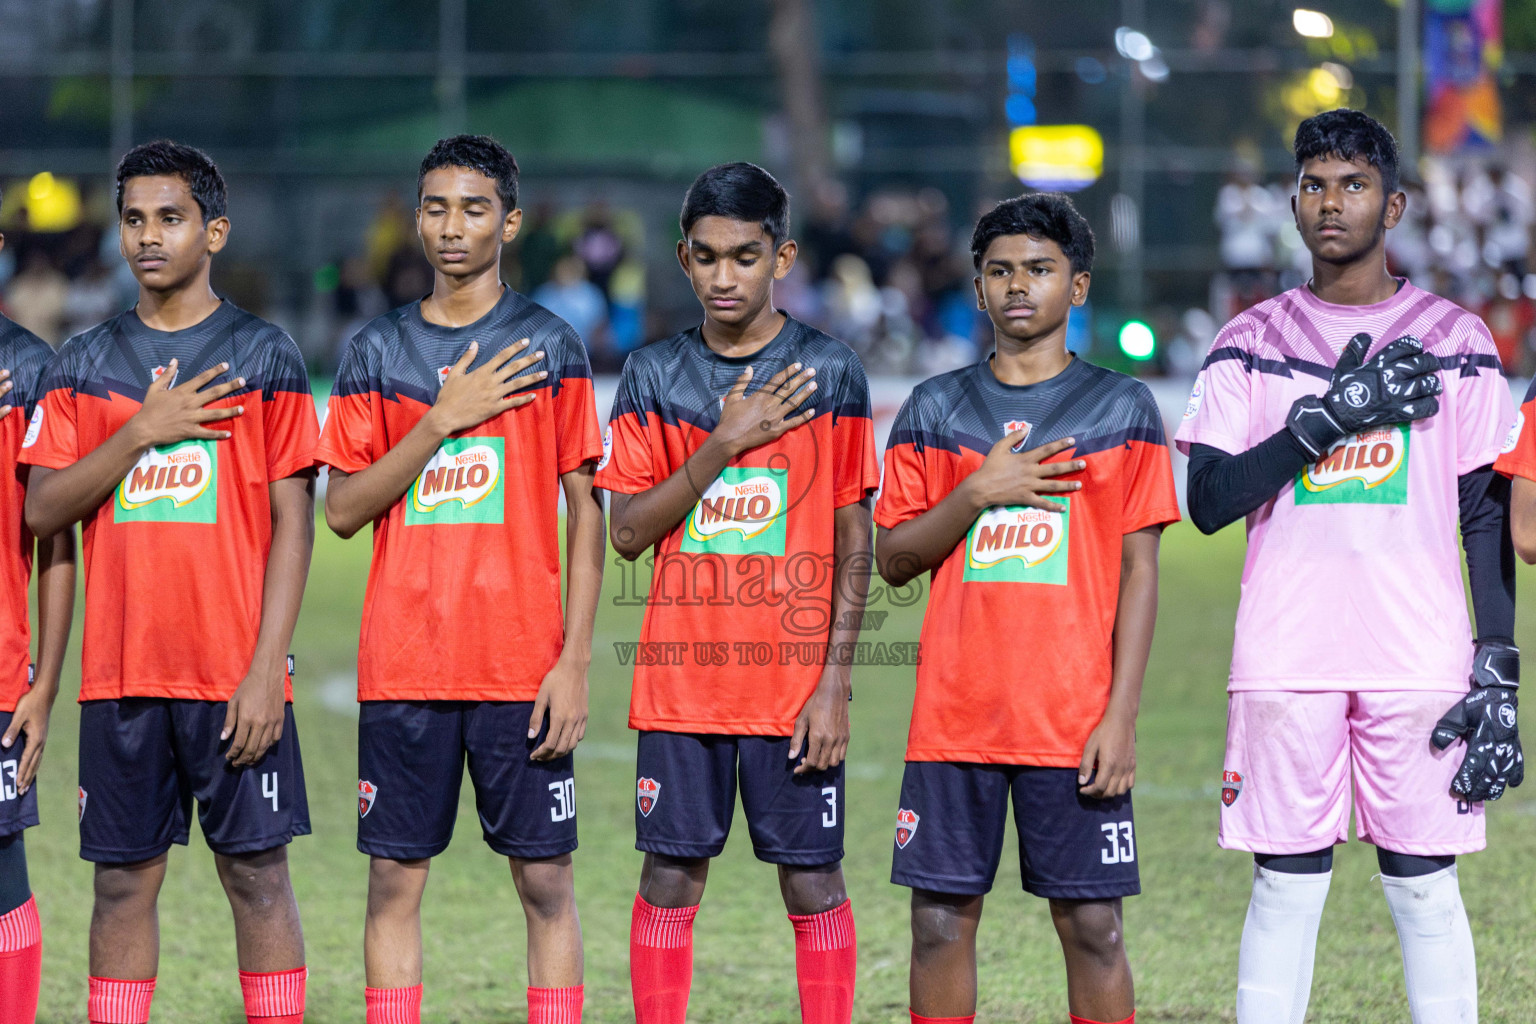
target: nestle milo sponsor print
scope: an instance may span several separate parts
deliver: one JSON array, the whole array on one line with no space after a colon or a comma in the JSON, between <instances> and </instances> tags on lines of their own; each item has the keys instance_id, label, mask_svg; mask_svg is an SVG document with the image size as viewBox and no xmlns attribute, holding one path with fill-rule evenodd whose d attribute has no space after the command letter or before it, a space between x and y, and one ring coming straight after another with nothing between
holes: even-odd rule
<instances>
[{"instance_id":1,"label":"nestle milo sponsor print","mask_svg":"<svg viewBox=\"0 0 1536 1024\"><path fill-rule=\"evenodd\" d=\"M1401 424L1349 435L1339 441L1322 456L1301 471L1294 492L1296 504L1345 503L1407 504L1410 426Z\"/></svg>"},{"instance_id":2,"label":"nestle milo sponsor print","mask_svg":"<svg viewBox=\"0 0 1536 1024\"><path fill-rule=\"evenodd\" d=\"M1025 582L1064 585L1068 582L1070 498L1053 494L1050 499L1069 505L1068 512L1052 512L1025 506L997 506L985 510L973 524L966 538L966 561L963 579L969 581Z\"/></svg>"},{"instance_id":3,"label":"nestle milo sponsor print","mask_svg":"<svg viewBox=\"0 0 1536 1024\"><path fill-rule=\"evenodd\" d=\"M446 439L407 492L406 525L428 525L469 523L500 524L504 522L504 437L467 437Z\"/></svg>"},{"instance_id":4,"label":"nestle milo sponsor print","mask_svg":"<svg viewBox=\"0 0 1536 1024\"><path fill-rule=\"evenodd\" d=\"M176 522L210 524L217 522L217 449L213 440L193 439L174 444L153 448L145 452L116 489L113 522Z\"/></svg>"},{"instance_id":5,"label":"nestle milo sponsor print","mask_svg":"<svg viewBox=\"0 0 1536 1024\"><path fill-rule=\"evenodd\" d=\"M788 470L763 467L726 467L701 497L688 518L680 549L684 552L727 554L764 554L782 558L786 548L786 510Z\"/></svg>"}]
</instances>

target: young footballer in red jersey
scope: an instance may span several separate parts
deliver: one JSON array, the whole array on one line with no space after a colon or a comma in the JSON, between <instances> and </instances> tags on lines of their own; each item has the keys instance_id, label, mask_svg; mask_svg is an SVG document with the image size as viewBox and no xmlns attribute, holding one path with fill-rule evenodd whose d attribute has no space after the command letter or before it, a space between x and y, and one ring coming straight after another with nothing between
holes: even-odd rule
<instances>
[{"instance_id":1,"label":"young footballer in red jersey","mask_svg":"<svg viewBox=\"0 0 1536 1024\"><path fill-rule=\"evenodd\" d=\"M1176 441L1189 455L1190 519L1206 533L1246 517L1247 551L1234 638L1218 843L1253 855L1253 886L1238 955L1236 1013L1239 1024L1301 1024L1309 1001L1317 933L1331 882L1333 846L1347 840L1352 802L1357 837L1375 846L1386 903L1398 932L1409 1012L1416 1024L1477 1020L1477 977L1471 929L1460 892L1456 857L1485 846L1484 802L1498 797L1523 774L1515 716L1519 653L1514 644L1514 561L1507 528L1508 484L1494 466L1516 416L1492 338L1477 315L1388 274L1384 240L1406 211L1396 142L1384 126L1360 112L1341 108L1302 121L1294 138L1296 189L1291 201L1297 229L1312 258L1312 280L1247 310L1222 329L1197 377ZM1463 549L1477 629L1469 622Z\"/></svg>"},{"instance_id":2,"label":"young footballer in red jersey","mask_svg":"<svg viewBox=\"0 0 1536 1024\"><path fill-rule=\"evenodd\" d=\"M17 463L44 369L54 350L20 326L0 314L0 552L0 614L7 625L0 647L0 830L0 1024L33 1024L37 1007L41 966L41 925L29 885L23 830L38 823L37 797L32 788L47 736L49 718L57 690L74 602L75 566L73 529L37 540L39 637L37 662L31 660L28 588L32 572L34 539L24 520L23 505L28 471Z\"/></svg>"},{"instance_id":3,"label":"young footballer in red jersey","mask_svg":"<svg viewBox=\"0 0 1536 1024\"><path fill-rule=\"evenodd\" d=\"M66 342L48 370L21 457L31 467L26 518L36 536L51 536L83 521L86 586L78 803L82 858L95 862L95 902L91 925L89 1020L95 1024L140 1024L148 1020L158 963L157 901L170 845L187 843L192 802L234 914L240 977L249 1022L296 1024L302 1019L306 973L299 915L288 876L286 844L310 830L300 754L292 715L290 642L308 570L313 540L314 447L318 430L304 364L295 343L281 330L219 299L209 284L210 264L229 236L224 180L206 154L165 140L133 148L116 168L121 250L140 286L136 307Z\"/></svg>"},{"instance_id":4,"label":"young footballer in red jersey","mask_svg":"<svg viewBox=\"0 0 1536 1024\"><path fill-rule=\"evenodd\" d=\"M326 520L344 538L373 523L373 553L359 649L359 849L371 856L365 942L367 1024L419 1024L422 998L420 904L432 859L450 844L466 758L485 841L508 859L528 925L529 1024L576 1024L581 1019L583 963L571 854L577 844L573 750L585 731L591 641L604 555L603 510L592 479L601 451L589 364L583 344L570 325L501 283L500 253L518 232L517 164L504 147L484 135L440 140L420 165L417 227L435 278L431 295L377 318L351 339L340 366L319 451L330 468ZM566 497L567 593L562 616L558 495Z\"/></svg>"},{"instance_id":5,"label":"young footballer in red jersey","mask_svg":"<svg viewBox=\"0 0 1536 1024\"><path fill-rule=\"evenodd\" d=\"M802 1019L809 1024L847 1024L852 1012L856 959L854 923L842 876L843 760L849 736L850 660L837 653L856 639L869 577L869 500L877 481L867 382L858 359L845 345L774 309L771 285L791 271L797 247L788 237L789 197L769 173L740 162L705 171L683 200L678 257L706 314L703 325L634 352L623 369L597 484L612 493L611 536L618 551L630 560L655 547L655 565L633 685L629 726L639 730L636 846L646 853L630 938L632 988L638 1024L682 1024L692 977L692 927L712 859L724 850L739 786L755 854L778 868L781 892L793 926Z\"/></svg>"},{"instance_id":6,"label":"young footballer in red jersey","mask_svg":"<svg viewBox=\"0 0 1536 1024\"><path fill-rule=\"evenodd\" d=\"M1070 1015L1074 1023L1134 1021L1132 981L1123 943L1121 898L1140 892L1132 808L1135 722L1156 613L1158 549L1162 528L1180 518L1160 415L1148 389L1133 379L1080 361L1065 346L1068 312L1087 297L1094 246L1092 230L1064 195L1034 194L1002 202L979 221L972 239L977 301L994 325L995 352L979 364L924 381L899 411L887 448L883 488L875 513L880 574L896 586L929 571L932 579L896 830L892 881L912 888L911 1018L915 1023L973 1021L977 1002L975 941L984 901L998 869L1010 795L1018 832L1024 890L1047 898L1066 961Z\"/></svg>"}]
</instances>

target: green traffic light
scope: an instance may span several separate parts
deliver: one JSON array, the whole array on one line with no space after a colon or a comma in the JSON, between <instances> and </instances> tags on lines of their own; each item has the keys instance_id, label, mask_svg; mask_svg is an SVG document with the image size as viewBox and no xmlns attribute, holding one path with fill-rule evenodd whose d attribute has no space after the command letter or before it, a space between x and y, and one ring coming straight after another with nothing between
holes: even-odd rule
<instances>
[{"instance_id":1,"label":"green traffic light","mask_svg":"<svg viewBox=\"0 0 1536 1024\"><path fill-rule=\"evenodd\" d=\"M1149 359L1153 356L1156 346L1156 337L1150 326L1142 321L1130 320L1122 326L1119 333L1119 344L1122 351L1129 358L1140 361Z\"/></svg>"}]
</instances>

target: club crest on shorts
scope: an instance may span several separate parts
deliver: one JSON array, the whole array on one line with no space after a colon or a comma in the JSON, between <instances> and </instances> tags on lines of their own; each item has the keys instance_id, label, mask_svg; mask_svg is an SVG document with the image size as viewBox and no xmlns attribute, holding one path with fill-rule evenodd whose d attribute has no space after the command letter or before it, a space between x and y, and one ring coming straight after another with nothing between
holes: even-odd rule
<instances>
[{"instance_id":1,"label":"club crest on shorts","mask_svg":"<svg viewBox=\"0 0 1536 1024\"><path fill-rule=\"evenodd\" d=\"M83 788L77 786L78 796L78 803L77 820L83 820L83 816L86 808L88 796L87 792Z\"/></svg>"},{"instance_id":2,"label":"club crest on shorts","mask_svg":"<svg viewBox=\"0 0 1536 1024\"><path fill-rule=\"evenodd\" d=\"M897 817L896 833L895 837L898 848L905 848L914 836L920 822L920 817L916 812L903 808L899 808Z\"/></svg>"},{"instance_id":3,"label":"club crest on shorts","mask_svg":"<svg viewBox=\"0 0 1536 1024\"><path fill-rule=\"evenodd\" d=\"M358 783L358 806L360 818L366 817L374 804L377 794L377 787L371 782L360 779Z\"/></svg>"},{"instance_id":4,"label":"club crest on shorts","mask_svg":"<svg viewBox=\"0 0 1536 1024\"><path fill-rule=\"evenodd\" d=\"M1242 789L1244 779L1240 773L1224 769L1221 793L1221 800L1224 806L1230 807L1237 799Z\"/></svg>"},{"instance_id":5,"label":"club crest on shorts","mask_svg":"<svg viewBox=\"0 0 1536 1024\"><path fill-rule=\"evenodd\" d=\"M659 799L660 783L652 778L641 777L637 781L637 805L642 815L648 817Z\"/></svg>"}]
</instances>

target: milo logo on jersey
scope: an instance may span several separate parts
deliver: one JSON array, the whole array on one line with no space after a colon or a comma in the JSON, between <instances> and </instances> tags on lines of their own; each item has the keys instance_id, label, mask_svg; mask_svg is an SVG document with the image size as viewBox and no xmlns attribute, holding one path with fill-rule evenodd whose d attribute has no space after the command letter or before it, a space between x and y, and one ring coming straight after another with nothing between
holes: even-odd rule
<instances>
[{"instance_id":1,"label":"milo logo on jersey","mask_svg":"<svg viewBox=\"0 0 1536 1024\"><path fill-rule=\"evenodd\" d=\"M788 470L761 467L727 467L705 492L688 517L680 549L684 552L727 554L765 554L777 557L784 557L786 546L786 507Z\"/></svg>"},{"instance_id":2,"label":"milo logo on jersey","mask_svg":"<svg viewBox=\"0 0 1536 1024\"><path fill-rule=\"evenodd\" d=\"M500 524L504 522L504 437L468 437L446 439L407 492L406 525L428 525L469 523Z\"/></svg>"},{"instance_id":3,"label":"milo logo on jersey","mask_svg":"<svg viewBox=\"0 0 1536 1024\"><path fill-rule=\"evenodd\" d=\"M217 450L212 440L194 439L147 450L115 490L114 522L175 522L213 524L217 522Z\"/></svg>"},{"instance_id":4,"label":"milo logo on jersey","mask_svg":"<svg viewBox=\"0 0 1536 1024\"><path fill-rule=\"evenodd\" d=\"M1341 503L1406 504L1408 484L1409 425L1401 424L1346 436L1300 473L1294 493L1296 504Z\"/></svg>"},{"instance_id":5,"label":"milo logo on jersey","mask_svg":"<svg viewBox=\"0 0 1536 1024\"><path fill-rule=\"evenodd\" d=\"M966 537L966 561L963 579L969 581L1025 582L1066 585L1068 578L1070 512L1060 513L1022 506L991 507L978 517ZM1070 498L1053 494L1050 499L1070 505Z\"/></svg>"}]
</instances>

